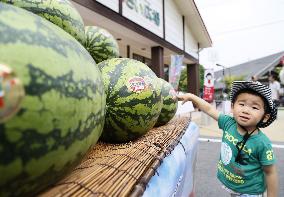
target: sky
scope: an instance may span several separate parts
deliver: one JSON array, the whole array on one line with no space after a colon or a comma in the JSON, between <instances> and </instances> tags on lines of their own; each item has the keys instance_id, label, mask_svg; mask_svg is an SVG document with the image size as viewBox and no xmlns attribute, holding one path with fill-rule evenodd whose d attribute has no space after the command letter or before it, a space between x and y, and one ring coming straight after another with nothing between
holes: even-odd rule
<instances>
[{"instance_id":1,"label":"sky","mask_svg":"<svg viewBox=\"0 0 284 197\"><path fill-rule=\"evenodd\" d=\"M214 68L215 71L223 68L215 66L217 63L226 67L231 67L245 62L260 58L283 51L284 51L284 0L195 0L195 2L211 38L214 47L203 49L200 54L200 63L206 68Z\"/></svg>"}]
</instances>

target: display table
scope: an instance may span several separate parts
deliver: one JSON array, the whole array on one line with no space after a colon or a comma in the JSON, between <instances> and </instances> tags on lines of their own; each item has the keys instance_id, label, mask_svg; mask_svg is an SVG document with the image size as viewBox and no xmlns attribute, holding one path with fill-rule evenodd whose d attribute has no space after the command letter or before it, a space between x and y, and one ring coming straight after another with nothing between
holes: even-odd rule
<instances>
[{"instance_id":1,"label":"display table","mask_svg":"<svg viewBox=\"0 0 284 197\"><path fill-rule=\"evenodd\" d=\"M198 145L199 129L194 122L190 122L190 123L179 143L171 153L171 154L164 158L162 163L157 170L157 173L149 180L148 186L143 194L143 197L153 197L153 194L160 197L165 196L165 197L170 196L188 196L193 195L194 183L194 173L196 162L197 151Z\"/></svg>"},{"instance_id":2,"label":"display table","mask_svg":"<svg viewBox=\"0 0 284 197\"><path fill-rule=\"evenodd\" d=\"M197 125L190 121L190 117L176 117L166 125L152 129L145 135L138 140L127 144L110 144L98 143L89 153L79 166L72 171L69 175L52 187L39 196L143 196L171 196L175 194L177 196L188 196L192 192L193 184L193 170L195 165L198 136L199 134Z\"/></svg>"}]
</instances>

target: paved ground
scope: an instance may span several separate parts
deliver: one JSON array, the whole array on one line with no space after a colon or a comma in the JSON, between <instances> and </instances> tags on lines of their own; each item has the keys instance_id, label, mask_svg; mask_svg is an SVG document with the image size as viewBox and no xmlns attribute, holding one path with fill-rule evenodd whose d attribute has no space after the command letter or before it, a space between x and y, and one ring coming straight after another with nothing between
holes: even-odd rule
<instances>
[{"instance_id":1,"label":"paved ground","mask_svg":"<svg viewBox=\"0 0 284 197\"><path fill-rule=\"evenodd\" d=\"M195 174L195 191L196 197L229 197L228 193L222 189L216 176L217 170L216 165L219 157L220 147L220 143L212 142L200 142L198 150L197 163ZM284 160L284 149L275 148L274 151L277 158L277 165L279 180L279 197L284 197L284 164L283 166Z\"/></svg>"},{"instance_id":2,"label":"paved ground","mask_svg":"<svg viewBox=\"0 0 284 197\"><path fill-rule=\"evenodd\" d=\"M220 186L218 181L216 177L216 167L217 161L219 157L220 147L220 143L215 140L208 141L200 141L199 146L197 161L196 174L195 173L196 181L196 197L224 197L229 196ZM274 148L277 160L277 166L279 177L279 197L284 195L284 134L284 110L278 110L278 119L271 125L267 128L263 129L263 131L271 140L275 144L280 146ZM203 115L199 112L192 112L192 120L198 124L200 128L200 138L211 139L220 139L221 133L218 127L217 122L213 120L209 120Z\"/></svg>"}]
</instances>

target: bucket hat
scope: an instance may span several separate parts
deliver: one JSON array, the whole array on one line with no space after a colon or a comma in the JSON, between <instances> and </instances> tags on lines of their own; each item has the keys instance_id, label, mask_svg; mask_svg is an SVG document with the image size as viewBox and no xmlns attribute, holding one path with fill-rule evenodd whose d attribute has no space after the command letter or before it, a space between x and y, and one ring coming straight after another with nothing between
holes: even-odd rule
<instances>
[{"instance_id":1,"label":"bucket hat","mask_svg":"<svg viewBox=\"0 0 284 197\"><path fill-rule=\"evenodd\" d=\"M271 89L267 86L257 81L235 81L232 83L232 87L230 97L231 102L233 101L238 94L238 92L247 89L249 89L257 93L263 97L267 102L268 106L268 112L270 115L269 120L268 118L267 122L260 121L257 126L261 128L267 127L268 126L276 119L277 115L277 110L276 106L271 97Z\"/></svg>"}]
</instances>

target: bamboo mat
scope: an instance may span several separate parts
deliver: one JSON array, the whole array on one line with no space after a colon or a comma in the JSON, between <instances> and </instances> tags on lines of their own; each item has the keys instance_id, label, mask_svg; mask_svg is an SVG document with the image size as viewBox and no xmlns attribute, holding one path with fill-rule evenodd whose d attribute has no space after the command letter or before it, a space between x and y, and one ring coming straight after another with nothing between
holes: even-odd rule
<instances>
[{"instance_id":1,"label":"bamboo mat","mask_svg":"<svg viewBox=\"0 0 284 197\"><path fill-rule=\"evenodd\" d=\"M83 161L66 177L51 188L39 195L43 197L58 196L100 196L104 197L109 196L141 196L143 193L148 182L162 162L163 158L170 154L174 147L178 144L180 139L183 135L189 123L189 117L176 117L167 124L163 126L151 129L148 133L136 141L124 144L107 144L99 142L87 155Z\"/></svg>"}]
</instances>

